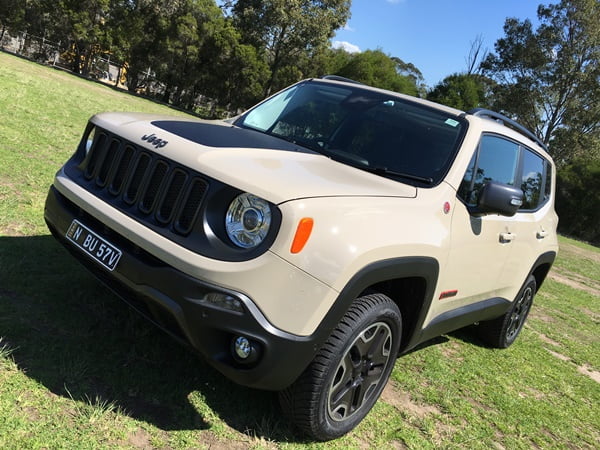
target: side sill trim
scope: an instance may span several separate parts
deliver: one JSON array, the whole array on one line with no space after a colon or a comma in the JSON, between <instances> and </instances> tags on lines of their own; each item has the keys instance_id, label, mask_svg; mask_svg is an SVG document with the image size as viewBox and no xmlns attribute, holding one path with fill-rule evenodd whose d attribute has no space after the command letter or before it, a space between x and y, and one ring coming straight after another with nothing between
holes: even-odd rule
<instances>
[{"instance_id":1,"label":"side sill trim","mask_svg":"<svg viewBox=\"0 0 600 450\"><path fill-rule=\"evenodd\" d=\"M418 340L413 346L417 345L433 338L467 326L480 321L493 319L500 316L506 312L512 303L504 298L495 297L469 305L463 306L444 313L437 317L429 324L423 330Z\"/></svg>"}]
</instances>

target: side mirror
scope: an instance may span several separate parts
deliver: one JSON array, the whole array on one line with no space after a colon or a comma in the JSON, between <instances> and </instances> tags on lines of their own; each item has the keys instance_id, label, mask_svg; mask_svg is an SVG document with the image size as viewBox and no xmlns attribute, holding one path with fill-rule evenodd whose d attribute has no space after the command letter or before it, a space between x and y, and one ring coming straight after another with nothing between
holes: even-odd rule
<instances>
[{"instance_id":1,"label":"side mirror","mask_svg":"<svg viewBox=\"0 0 600 450\"><path fill-rule=\"evenodd\" d=\"M480 193L477 208L471 211L472 215L479 216L487 214L497 214L505 216L513 216L523 204L523 191L518 187L513 186L491 181L484 185Z\"/></svg>"}]
</instances>

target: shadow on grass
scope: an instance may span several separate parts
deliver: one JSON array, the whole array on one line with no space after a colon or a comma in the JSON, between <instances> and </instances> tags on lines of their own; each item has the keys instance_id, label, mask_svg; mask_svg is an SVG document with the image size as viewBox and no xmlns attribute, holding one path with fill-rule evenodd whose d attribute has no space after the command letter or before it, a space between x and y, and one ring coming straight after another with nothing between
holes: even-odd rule
<instances>
[{"instance_id":1,"label":"shadow on grass","mask_svg":"<svg viewBox=\"0 0 600 450\"><path fill-rule=\"evenodd\" d=\"M282 420L276 394L241 387L227 380L189 350L181 346L141 317L99 283L49 235L29 237L0 237L0 335L14 350L14 360L27 376L39 382L55 394L85 402L97 398L114 403L135 419L147 422L163 430L201 430L211 428L213 412L230 426L253 437L260 437L270 440L297 441L294 431Z\"/></svg>"}]
</instances>

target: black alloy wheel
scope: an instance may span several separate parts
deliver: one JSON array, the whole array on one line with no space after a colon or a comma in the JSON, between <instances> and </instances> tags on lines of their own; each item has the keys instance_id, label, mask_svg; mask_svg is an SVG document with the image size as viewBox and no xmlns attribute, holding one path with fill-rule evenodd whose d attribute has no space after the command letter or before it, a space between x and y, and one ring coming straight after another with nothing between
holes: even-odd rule
<instances>
[{"instance_id":1,"label":"black alloy wheel","mask_svg":"<svg viewBox=\"0 0 600 450\"><path fill-rule=\"evenodd\" d=\"M316 439L324 441L339 437L353 429L369 412L379 397L386 384L395 363L399 350L402 326L400 312L396 304L387 296L380 294L373 294L356 299L311 363L294 384L280 393L280 401L283 411L302 431Z\"/></svg>"},{"instance_id":2,"label":"black alloy wheel","mask_svg":"<svg viewBox=\"0 0 600 450\"><path fill-rule=\"evenodd\" d=\"M516 340L524 325L532 306L537 287L535 278L530 275L516 297L511 306L505 314L493 320L481 322L477 328L478 335L485 343L492 347L499 348L507 348Z\"/></svg>"}]
</instances>

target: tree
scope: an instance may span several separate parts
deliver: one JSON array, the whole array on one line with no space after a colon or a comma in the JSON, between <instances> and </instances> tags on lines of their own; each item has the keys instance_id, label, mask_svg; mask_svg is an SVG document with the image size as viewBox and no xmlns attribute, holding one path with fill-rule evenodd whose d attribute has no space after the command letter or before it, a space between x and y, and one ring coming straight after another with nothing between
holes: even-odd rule
<instances>
[{"instance_id":1,"label":"tree","mask_svg":"<svg viewBox=\"0 0 600 450\"><path fill-rule=\"evenodd\" d=\"M497 82L494 88L495 108L513 116L537 134L550 148L558 164L565 164L585 150L582 146L572 147L571 142L586 142L594 148L598 148L600 121L600 2L596 0L562 0L557 4L538 7L539 28L534 31L530 20L521 21L514 18L507 19L504 26L505 36L495 43L495 54L490 54L482 64L483 71Z\"/></svg>"},{"instance_id":2,"label":"tree","mask_svg":"<svg viewBox=\"0 0 600 450\"><path fill-rule=\"evenodd\" d=\"M72 56L72 70L76 73L89 74L95 56L109 47L109 28L106 23L110 8L110 0L60 0L50 12L53 25L52 29L53 39L68 42Z\"/></svg>"},{"instance_id":3,"label":"tree","mask_svg":"<svg viewBox=\"0 0 600 450\"><path fill-rule=\"evenodd\" d=\"M427 99L442 104L466 111L477 107L490 108L488 97L492 82L484 76L466 73L457 73L447 77L435 86L427 95Z\"/></svg>"},{"instance_id":4,"label":"tree","mask_svg":"<svg viewBox=\"0 0 600 450\"><path fill-rule=\"evenodd\" d=\"M259 56L255 48L250 45L242 44L239 32L235 29L230 21L221 17L216 20L210 22L205 30L207 36L197 63L197 80L194 90L212 99L210 117L217 117L217 107L233 112L251 106L263 97L263 81L269 77L269 71L267 65Z\"/></svg>"},{"instance_id":5,"label":"tree","mask_svg":"<svg viewBox=\"0 0 600 450\"><path fill-rule=\"evenodd\" d=\"M241 34L243 43L253 45L265 59L270 71L270 76L265 86L265 95L302 77L301 71L298 67L298 60L327 46L335 31L344 25L350 17L350 0L232 0L224 3L226 8L232 16L234 24Z\"/></svg>"},{"instance_id":6,"label":"tree","mask_svg":"<svg viewBox=\"0 0 600 450\"><path fill-rule=\"evenodd\" d=\"M470 42L470 48L468 56L464 59L467 65L466 75L481 74L481 62L487 58L488 52L487 47L485 50L483 47L484 40L482 35L477 35L475 39Z\"/></svg>"},{"instance_id":7,"label":"tree","mask_svg":"<svg viewBox=\"0 0 600 450\"><path fill-rule=\"evenodd\" d=\"M25 6L22 0L0 0L0 43L2 40L7 28L16 28L22 25L25 14Z\"/></svg>"},{"instance_id":8,"label":"tree","mask_svg":"<svg viewBox=\"0 0 600 450\"><path fill-rule=\"evenodd\" d=\"M583 160L575 160L558 171L556 195L556 210L560 217L559 226L559 231L564 234L574 236L600 246L600 229L598 225L600 221L600 209L598 203L600 196L600 160L593 161Z\"/></svg>"},{"instance_id":9,"label":"tree","mask_svg":"<svg viewBox=\"0 0 600 450\"><path fill-rule=\"evenodd\" d=\"M408 77L413 80L413 82L417 88L419 96L423 97L426 93L426 86L424 78L421 71L417 68L414 64L405 62L401 59L397 57L390 57L395 62L396 66L396 72L400 75Z\"/></svg>"},{"instance_id":10,"label":"tree","mask_svg":"<svg viewBox=\"0 0 600 450\"><path fill-rule=\"evenodd\" d=\"M416 96L420 93L417 84L419 71L412 65L408 66L400 59L390 57L380 50L368 50L363 52L350 55L349 61L335 72L338 75L342 76L367 84L381 88ZM398 72L402 71L406 72L409 67L413 75L404 75Z\"/></svg>"}]
</instances>

